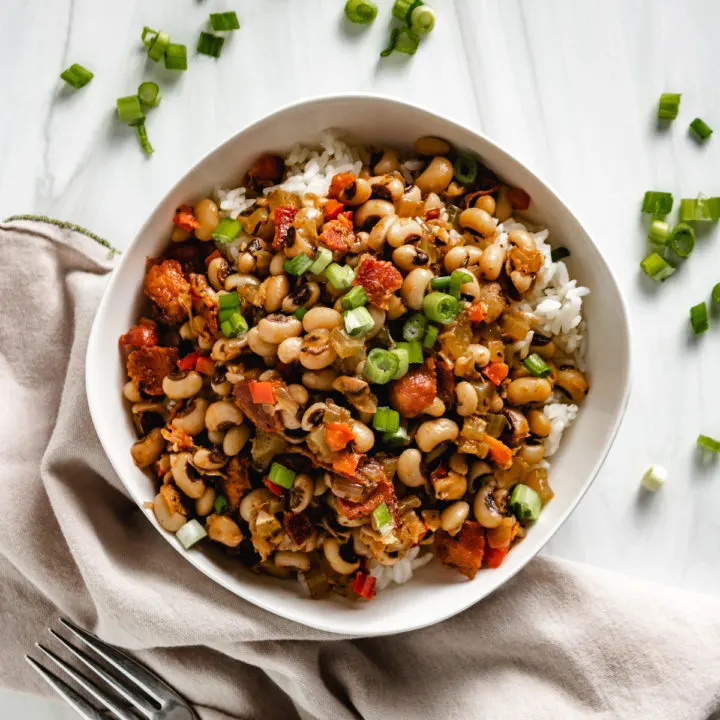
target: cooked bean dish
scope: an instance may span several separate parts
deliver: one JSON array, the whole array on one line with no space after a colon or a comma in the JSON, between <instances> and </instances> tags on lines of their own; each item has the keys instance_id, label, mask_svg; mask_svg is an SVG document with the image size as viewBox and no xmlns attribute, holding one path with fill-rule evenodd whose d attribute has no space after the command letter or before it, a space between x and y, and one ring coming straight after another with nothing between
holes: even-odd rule
<instances>
[{"instance_id":1,"label":"cooked bean dish","mask_svg":"<svg viewBox=\"0 0 720 720\"><path fill-rule=\"evenodd\" d=\"M129 376L123 390L139 438L130 451L136 464L153 474L157 495L146 504L165 530L175 533L185 548L210 540L253 570L299 580L306 594L316 598L331 592L368 599L391 582L409 581L414 569L435 557L471 580L481 568L497 568L552 498L547 463L589 389L582 362L585 329L580 307L587 290L568 277L565 248L550 249L547 230L534 229L517 219L532 203L525 190L506 186L473 155L435 137L419 138L411 152L350 146L329 132L316 145L296 146L284 155L262 154L246 172L240 188L220 189L176 211L166 252L147 261L144 290L148 303L137 324L119 339Z\"/></svg>"}]
</instances>

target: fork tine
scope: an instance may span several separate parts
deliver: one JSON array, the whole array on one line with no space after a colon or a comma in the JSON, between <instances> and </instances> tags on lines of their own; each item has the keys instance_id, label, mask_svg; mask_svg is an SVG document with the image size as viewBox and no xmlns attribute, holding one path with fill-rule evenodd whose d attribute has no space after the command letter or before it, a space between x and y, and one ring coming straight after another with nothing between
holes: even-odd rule
<instances>
[{"instance_id":1,"label":"fork tine","mask_svg":"<svg viewBox=\"0 0 720 720\"><path fill-rule=\"evenodd\" d=\"M120 720L136 720L136 717L117 704L115 700L78 671L51 651L38 643L36 643L36 647L40 650L68 674L73 680L107 708L116 714Z\"/></svg>"},{"instance_id":2,"label":"fork tine","mask_svg":"<svg viewBox=\"0 0 720 720\"><path fill-rule=\"evenodd\" d=\"M53 673L47 670L31 656L26 655L26 660L51 687L62 697L86 720L107 720L107 716L99 712L89 703Z\"/></svg>"},{"instance_id":3,"label":"fork tine","mask_svg":"<svg viewBox=\"0 0 720 720\"><path fill-rule=\"evenodd\" d=\"M69 641L50 628L50 633L57 639L76 657L110 686L114 690L140 711L148 718L152 719L159 708L152 705L143 697L137 692L133 691L121 683L118 679L111 675L101 666L99 662L88 655L83 651L73 646Z\"/></svg>"},{"instance_id":4,"label":"fork tine","mask_svg":"<svg viewBox=\"0 0 720 720\"><path fill-rule=\"evenodd\" d=\"M88 645L116 669L146 692L149 696L161 703L173 700L182 705L186 704L185 700L174 690L158 677L144 666L121 651L105 643L94 635L78 627L65 618L60 618L60 622L80 639Z\"/></svg>"}]
</instances>

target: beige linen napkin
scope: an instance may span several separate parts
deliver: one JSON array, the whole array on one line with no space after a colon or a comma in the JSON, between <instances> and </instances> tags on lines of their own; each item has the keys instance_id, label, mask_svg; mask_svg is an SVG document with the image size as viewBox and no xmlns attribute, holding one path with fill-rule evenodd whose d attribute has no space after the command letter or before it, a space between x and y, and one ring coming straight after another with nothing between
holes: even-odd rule
<instances>
[{"instance_id":1,"label":"beige linen napkin","mask_svg":"<svg viewBox=\"0 0 720 720\"><path fill-rule=\"evenodd\" d=\"M451 620L421 631L380 639L339 639L274 616L225 591L178 557L124 493L98 442L87 409L83 379L86 337L111 264L107 249L81 233L47 223L17 220L0 225L0 404L3 457L0 472L0 684L43 693L49 692L22 659L59 614L68 616L113 643L131 649L194 703L203 718L298 718L296 707L318 718L558 719L575 717L684 719L720 716L720 602L716 599L648 585L565 562L540 557L492 597Z\"/></svg>"}]
</instances>

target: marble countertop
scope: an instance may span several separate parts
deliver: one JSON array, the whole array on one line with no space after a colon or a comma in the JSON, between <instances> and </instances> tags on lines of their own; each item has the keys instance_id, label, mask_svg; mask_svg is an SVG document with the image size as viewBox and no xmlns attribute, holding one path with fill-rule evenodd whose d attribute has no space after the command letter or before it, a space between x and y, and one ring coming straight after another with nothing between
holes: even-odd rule
<instances>
[{"instance_id":1,"label":"marble countertop","mask_svg":"<svg viewBox=\"0 0 720 720\"><path fill-rule=\"evenodd\" d=\"M547 548L547 552L654 581L702 591L720 592L717 564L720 497L720 465L701 458L694 447L698 432L720 437L720 405L712 399L720 389L720 326L696 340L689 336L688 307L707 298L720 273L717 227L702 233L693 256L670 281L656 288L637 271L647 245L639 206L645 189L671 190L676 196L720 195L720 137L701 145L688 136L687 125L697 115L720 127L715 21L720 22L720 4L699 0L433 0L439 23L414 57L378 58L387 38L391 0L377 0L381 13L370 28L349 27L342 19L342 0L156 0L152 3L103 0L5 0L0 6L0 64L3 68L0 123L0 216L28 213L46 214L88 227L120 248L127 246L153 207L182 174L220 142L277 107L311 96L336 92L373 91L425 105L487 134L548 180L582 218L615 272L628 300L633 330L634 387L625 420L607 460L588 495ZM156 79L165 94L161 105L148 117L147 128L156 152L149 160L140 152L134 135L115 118L115 98L133 93L143 79ZM147 60L138 41L143 25L162 28L189 47L188 72L173 74ZM195 54L193 47L210 11L237 9L243 28L229 39L219 60ZM656 129L656 102L662 91L683 92L680 117L665 132ZM96 78L81 91L64 90L57 74L74 61L93 69ZM639 492L640 476L651 462L666 465L670 475L665 487L653 497Z\"/></svg>"}]
</instances>

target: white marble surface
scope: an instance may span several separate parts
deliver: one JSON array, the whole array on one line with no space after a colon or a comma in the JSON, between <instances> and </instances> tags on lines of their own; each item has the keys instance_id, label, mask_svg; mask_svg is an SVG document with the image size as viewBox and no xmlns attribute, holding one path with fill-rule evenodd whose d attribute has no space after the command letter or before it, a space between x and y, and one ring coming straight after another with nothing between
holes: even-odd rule
<instances>
[{"instance_id":1,"label":"white marble surface","mask_svg":"<svg viewBox=\"0 0 720 720\"><path fill-rule=\"evenodd\" d=\"M662 189L686 196L720 194L720 136L699 147L687 134L688 123L698 114L720 129L720 99L716 56L720 3L702 0L433 0L438 26L413 59L377 57L385 42L391 0L378 0L381 12L372 28L350 28L341 20L343 0L134 0L2 0L0 7L0 216L37 212L75 221L124 248L167 189L210 149L252 121L285 104L322 93L372 90L420 103L485 132L550 181L586 223L619 278L629 304L633 333L634 388L626 417L610 455L589 494L548 547L548 552L657 582L713 593L720 592L719 554L720 465L701 462L693 446L698 432L720 436L720 373L720 325L695 341L688 335L687 308L707 297L720 275L717 227L702 236L690 261L661 288L639 277L638 263L645 253L645 229L638 209L645 189ZM192 48L209 12L236 8L244 27L229 40L219 61L189 53L189 71L174 75L147 61L138 44L142 25L159 26ZM148 160L140 153L134 137L114 116L114 98L132 93L143 79L156 79L164 90L164 101L148 118L148 132L157 152ZM658 132L654 121L657 98L662 91L683 92L681 115L668 131ZM57 73L74 61L95 71L93 83L78 92L63 91ZM653 461L666 465L671 476L656 497L638 493L640 475Z\"/></svg>"}]
</instances>

